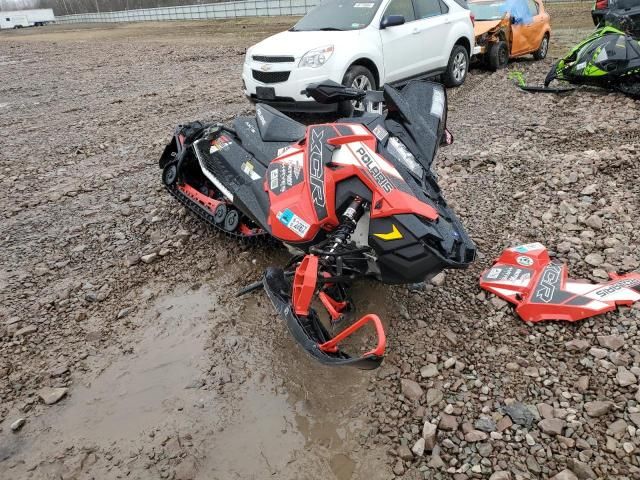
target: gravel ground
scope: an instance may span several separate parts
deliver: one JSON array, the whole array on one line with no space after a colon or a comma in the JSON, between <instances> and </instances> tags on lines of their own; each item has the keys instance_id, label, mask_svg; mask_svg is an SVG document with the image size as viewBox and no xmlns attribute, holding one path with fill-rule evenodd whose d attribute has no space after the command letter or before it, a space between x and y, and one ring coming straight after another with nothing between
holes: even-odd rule
<instances>
[{"instance_id":1,"label":"gravel ground","mask_svg":"<svg viewBox=\"0 0 640 480\"><path fill-rule=\"evenodd\" d=\"M527 94L516 89L503 71L493 74L475 68L464 87L450 92L449 125L457 142L441 152L437 165L442 187L480 248L479 258L470 270L450 273L416 291L364 282L354 290L359 308L379 312L388 324L388 356L382 368L372 373L321 369L295 348L264 295L234 299L236 289L258 277L267 265L285 262L286 252L236 244L205 229L161 189L157 160L175 124L194 119L229 120L252 109L241 94L239 73L245 47L291 23L289 18L256 21L64 27L0 33L1 218L0 253L0 472L2 478L278 479L355 478L640 479L640 309L625 308L578 323L524 324L506 304L480 291L477 276L505 246L540 241L568 263L571 277L601 281L607 271L628 272L640 268L639 194L640 110L637 101L587 88L562 96ZM558 55L591 29L585 6L551 7L554 20L551 55ZM553 59L516 61L508 68L523 71L529 83L541 83Z\"/></svg>"}]
</instances>

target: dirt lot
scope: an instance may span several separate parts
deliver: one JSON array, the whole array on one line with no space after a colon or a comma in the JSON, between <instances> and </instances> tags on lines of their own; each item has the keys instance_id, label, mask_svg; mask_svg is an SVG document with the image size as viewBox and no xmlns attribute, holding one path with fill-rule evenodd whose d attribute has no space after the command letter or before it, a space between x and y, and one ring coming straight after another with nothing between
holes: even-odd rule
<instances>
[{"instance_id":1,"label":"dirt lot","mask_svg":"<svg viewBox=\"0 0 640 480\"><path fill-rule=\"evenodd\" d=\"M559 323L525 325L501 302L487 297L477 286L478 273L506 246L539 240L568 262L573 276L600 280L605 272L639 269L640 105L620 95L584 89L562 97L518 92L504 71L494 74L475 69L463 87L450 93L450 125L457 143L442 152L437 164L442 187L479 245L480 256L471 270L447 274L443 283L412 291L365 282L354 293L360 308L378 312L388 322L388 357L379 371L326 370L313 363L295 347L264 295L234 299L237 288L258 278L267 265L285 261L285 251L241 246L209 232L161 189L158 158L175 124L193 119L228 120L252 109L241 93L239 74L246 46L291 24L291 18L256 21L57 27L0 33L0 196L2 208L0 246L0 475L2 479L321 479L431 479L640 478L640 332L640 310L626 308L574 325ZM554 19L551 56L556 56L591 29L587 4L550 7ZM540 83L552 62L517 61L509 68L522 70L530 83ZM410 452L426 424L437 425L433 448L421 456ZM152 263L139 262L141 255L158 254Z\"/></svg>"}]
</instances>

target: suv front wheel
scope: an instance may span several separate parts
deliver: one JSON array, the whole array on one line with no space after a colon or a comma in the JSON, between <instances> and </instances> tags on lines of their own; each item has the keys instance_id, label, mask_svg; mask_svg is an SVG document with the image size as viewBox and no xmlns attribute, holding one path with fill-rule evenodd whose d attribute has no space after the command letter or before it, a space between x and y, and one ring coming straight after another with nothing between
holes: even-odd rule
<instances>
[{"instance_id":1,"label":"suv front wheel","mask_svg":"<svg viewBox=\"0 0 640 480\"><path fill-rule=\"evenodd\" d=\"M451 53L446 70L443 76L444 78L444 84L448 87L456 87L464 83L468 70L469 64L469 55L466 49L461 45L455 45Z\"/></svg>"},{"instance_id":2,"label":"suv front wheel","mask_svg":"<svg viewBox=\"0 0 640 480\"><path fill-rule=\"evenodd\" d=\"M348 86L362 90L376 90L376 84L374 76L366 67L359 65L352 65L347 70L343 78L342 84ZM363 103L354 101L352 102L347 101L339 103L339 115L348 116L352 115L354 111L363 111L364 109Z\"/></svg>"}]
</instances>

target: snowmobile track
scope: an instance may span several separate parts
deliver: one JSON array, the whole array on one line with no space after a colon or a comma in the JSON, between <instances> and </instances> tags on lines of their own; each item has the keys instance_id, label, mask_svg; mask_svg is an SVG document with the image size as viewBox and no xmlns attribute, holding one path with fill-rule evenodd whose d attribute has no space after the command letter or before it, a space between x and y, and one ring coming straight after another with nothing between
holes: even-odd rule
<instances>
[{"instance_id":1,"label":"snowmobile track","mask_svg":"<svg viewBox=\"0 0 640 480\"><path fill-rule=\"evenodd\" d=\"M271 237L265 232L249 236L232 231L225 230L223 227L215 223L214 216L206 213L203 209L198 207L189 199L176 188L165 184L165 187L169 193L182 203L184 206L201 219L210 227L217 231L222 233L229 237L252 244L268 242ZM247 217L239 212L241 221Z\"/></svg>"}]
</instances>

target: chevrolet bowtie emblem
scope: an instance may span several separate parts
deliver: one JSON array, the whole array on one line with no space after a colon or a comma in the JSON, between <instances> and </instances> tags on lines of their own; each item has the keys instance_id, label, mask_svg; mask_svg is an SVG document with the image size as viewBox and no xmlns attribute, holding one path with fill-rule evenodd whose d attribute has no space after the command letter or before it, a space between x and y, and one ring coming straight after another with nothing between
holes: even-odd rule
<instances>
[{"instance_id":1,"label":"chevrolet bowtie emblem","mask_svg":"<svg viewBox=\"0 0 640 480\"><path fill-rule=\"evenodd\" d=\"M265 72L271 70L271 65L269 64L265 64L260 67L260 69Z\"/></svg>"}]
</instances>

